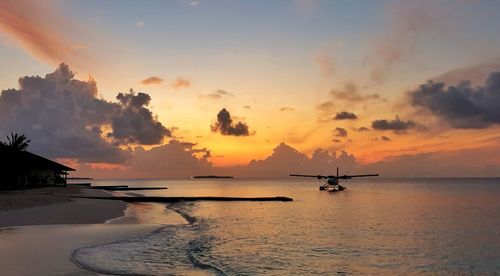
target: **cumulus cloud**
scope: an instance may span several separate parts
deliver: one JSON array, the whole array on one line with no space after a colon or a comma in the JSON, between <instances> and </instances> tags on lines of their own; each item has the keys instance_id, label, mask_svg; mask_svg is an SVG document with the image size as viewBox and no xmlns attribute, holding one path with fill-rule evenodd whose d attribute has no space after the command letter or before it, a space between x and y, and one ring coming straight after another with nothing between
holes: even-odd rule
<instances>
[{"instance_id":1,"label":"cumulus cloud","mask_svg":"<svg viewBox=\"0 0 500 276\"><path fill-rule=\"evenodd\" d=\"M213 92L206 95L205 97L211 99L216 100L221 99L225 97L231 97L235 96L231 93L227 91L222 89L220 89L213 91Z\"/></svg>"},{"instance_id":2,"label":"cumulus cloud","mask_svg":"<svg viewBox=\"0 0 500 276\"><path fill-rule=\"evenodd\" d=\"M334 131L334 136L337 137L347 137L348 135L348 133L346 129L340 127L336 127Z\"/></svg>"},{"instance_id":3,"label":"cumulus cloud","mask_svg":"<svg viewBox=\"0 0 500 276\"><path fill-rule=\"evenodd\" d=\"M93 167L83 164L77 164L77 171L78 175L91 176L101 178L149 178L153 177L160 178L187 178L196 175L219 174L218 168L213 167L209 159L211 155L210 151L205 148L197 148L196 144L173 139L166 144L146 149L140 146L135 147L130 153L130 157L122 166L126 168L105 168Z\"/></svg>"},{"instance_id":4,"label":"cumulus cloud","mask_svg":"<svg viewBox=\"0 0 500 276\"><path fill-rule=\"evenodd\" d=\"M325 150L320 148L315 150L310 157L305 154L298 151L294 148L284 143L282 143L273 149L272 154L265 158L260 160L253 160L246 166L235 168L230 168L229 172L242 177L285 177L292 173L317 174L321 172L328 174L333 174L336 166L340 166L344 169L355 169L357 166L354 156L344 151L338 153Z\"/></svg>"},{"instance_id":5,"label":"cumulus cloud","mask_svg":"<svg viewBox=\"0 0 500 276\"><path fill-rule=\"evenodd\" d=\"M148 94L140 92L136 94L132 90L128 93L119 93L116 98L121 104L121 108L111 118L112 132L107 135L116 141L122 144L142 144L149 145L160 144L165 136L172 137L171 131L162 125L147 107L149 105L151 98Z\"/></svg>"},{"instance_id":6,"label":"cumulus cloud","mask_svg":"<svg viewBox=\"0 0 500 276\"><path fill-rule=\"evenodd\" d=\"M191 82L189 80L182 78L176 78L172 83L172 87L176 89L186 88L191 86Z\"/></svg>"},{"instance_id":7,"label":"cumulus cloud","mask_svg":"<svg viewBox=\"0 0 500 276\"><path fill-rule=\"evenodd\" d=\"M353 120L358 119L357 115L354 115L356 114L350 112L342 111L335 114L334 120Z\"/></svg>"},{"instance_id":8,"label":"cumulus cloud","mask_svg":"<svg viewBox=\"0 0 500 276\"><path fill-rule=\"evenodd\" d=\"M217 121L211 127L212 132L218 132L223 135L234 136L249 136L250 134L248 125L242 122L238 122L234 123L229 112L224 108L217 113Z\"/></svg>"},{"instance_id":9,"label":"cumulus cloud","mask_svg":"<svg viewBox=\"0 0 500 276\"><path fill-rule=\"evenodd\" d=\"M463 82L455 86L446 87L444 83L440 82L435 83L431 81L422 85L416 90L409 93L410 101L412 106L426 109L436 116L449 123L452 127L459 128L485 128L495 124L500 124L500 72L491 72L483 85L472 87L469 82Z\"/></svg>"},{"instance_id":10,"label":"cumulus cloud","mask_svg":"<svg viewBox=\"0 0 500 276\"><path fill-rule=\"evenodd\" d=\"M141 143L146 142L159 141L159 134L168 135L168 130L159 123L145 106L149 103L150 97L144 93L136 95L132 93L119 95L119 102L111 102L98 98L96 82L92 79L85 81L74 79L74 74L65 64L61 64L53 73L47 74L44 78L37 76L19 78L19 89L9 89L1 91L0 100L0 133L6 134L12 132L22 133L33 140L29 150L53 158L75 158L82 162L98 162L121 163L129 156L129 152L121 150L116 144L127 140ZM109 131L111 141L104 139L105 131ZM134 133L141 130L146 133ZM153 137L143 137L149 135Z\"/></svg>"},{"instance_id":11,"label":"cumulus cloud","mask_svg":"<svg viewBox=\"0 0 500 276\"><path fill-rule=\"evenodd\" d=\"M402 134L406 133L407 130L416 128L420 125L415 122L411 120L406 121L402 120L397 116L394 120L385 120L387 119L376 120L372 121L372 128L376 130L382 130L380 131L390 130L397 134Z\"/></svg>"},{"instance_id":12,"label":"cumulus cloud","mask_svg":"<svg viewBox=\"0 0 500 276\"><path fill-rule=\"evenodd\" d=\"M140 82L145 85L160 84L163 82L163 79L159 77L155 76L151 76L151 77L145 79Z\"/></svg>"},{"instance_id":13,"label":"cumulus cloud","mask_svg":"<svg viewBox=\"0 0 500 276\"><path fill-rule=\"evenodd\" d=\"M77 41L72 42L68 34L72 34L72 37L83 37L83 34L68 19L61 16L54 5L47 5L42 1L15 0L17 1L8 0L6 1L0 1L0 29L6 36L19 45L32 55L37 58L52 64L56 64L62 61L78 65L89 59L80 51L85 48Z\"/></svg>"}]
</instances>

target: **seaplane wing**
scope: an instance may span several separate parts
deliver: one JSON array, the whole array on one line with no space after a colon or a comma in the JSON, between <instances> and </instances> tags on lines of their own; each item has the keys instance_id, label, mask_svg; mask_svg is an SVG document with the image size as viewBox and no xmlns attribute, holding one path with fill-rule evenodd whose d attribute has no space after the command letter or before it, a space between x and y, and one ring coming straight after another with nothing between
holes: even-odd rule
<instances>
[{"instance_id":1,"label":"seaplane wing","mask_svg":"<svg viewBox=\"0 0 500 276\"><path fill-rule=\"evenodd\" d=\"M320 179L325 178L325 179L329 177L321 175L312 175L296 174L291 174L288 176L304 177L311 177Z\"/></svg>"},{"instance_id":2,"label":"seaplane wing","mask_svg":"<svg viewBox=\"0 0 500 276\"><path fill-rule=\"evenodd\" d=\"M368 177L379 176L379 174L366 174L362 175L345 175L345 176L350 178L357 177Z\"/></svg>"}]
</instances>

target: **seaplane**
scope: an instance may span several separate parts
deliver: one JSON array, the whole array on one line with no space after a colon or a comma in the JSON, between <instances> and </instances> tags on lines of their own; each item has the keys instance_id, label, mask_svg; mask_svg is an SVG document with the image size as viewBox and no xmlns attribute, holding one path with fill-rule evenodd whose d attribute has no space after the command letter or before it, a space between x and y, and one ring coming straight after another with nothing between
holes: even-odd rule
<instances>
[{"instance_id":1,"label":"seaplane","mask_svg":"<svg viewBox=\"0 0 500 276\"><path fill-rule=\"evenodd\" d=\"M290 176L299 177L307 177L316 178L319 180L325 180L325 183L319 187L319 190L322 191L336 192L345 190L347 188L339 184L341 180L348 180L352 178L365 177L370 177L379 176L379 174L374 174L352 175L339 175L339 168L337 167L336 175L316 175L294 174L290 174Z\"/></svg>"}]
</instances>

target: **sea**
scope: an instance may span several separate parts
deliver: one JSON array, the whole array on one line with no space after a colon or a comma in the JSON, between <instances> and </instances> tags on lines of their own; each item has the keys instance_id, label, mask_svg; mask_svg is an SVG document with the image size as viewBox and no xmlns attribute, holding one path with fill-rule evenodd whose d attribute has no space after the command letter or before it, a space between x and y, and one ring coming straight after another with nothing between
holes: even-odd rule
<instances>
[{"instance_id":1,"label":"sea","mask_svg":"<svg viewBox=\"0 0 500 276\"><path fill-rule=\"evenodd\" d=\"M70 259L82 268L104 274L130 275L298 275L373 274L380 275L395 274L500 275L500 178L398 179L352 179L343 183L347 190L335 193L318 190L320 182L314 179L240 179L164 180L96 180L92 185L127 185L134 187L167 186L168 190L136 191L120 195L173 196L236 196L240 197L285 196L293 198L293 202L185 202L170 204L131 204L125 216L108 223L159 223L158 229L151 233L129 239L75 249Z\"/></svg>"}]
</instances>

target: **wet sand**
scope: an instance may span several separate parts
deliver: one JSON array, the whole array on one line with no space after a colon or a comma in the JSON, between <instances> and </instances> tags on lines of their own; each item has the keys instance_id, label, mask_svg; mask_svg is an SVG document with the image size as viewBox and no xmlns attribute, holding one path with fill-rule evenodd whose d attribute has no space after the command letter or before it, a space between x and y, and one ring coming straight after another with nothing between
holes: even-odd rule
<instances>
[{"instance_id":1,"label":"wet sand","mask_svg":"<svg viewBox=\"0 0 500 276\"><path fill-rule=\"evenodd\" d=\"M83 225L52 225L12 227L0 228L0 266L2 269L1 275L99 275L95 273L80 268L70 260L73 250L80 248L133 237L151 232L158 228L158 225L146 224L85 224Z\"/></svg>"}]
</instances>

